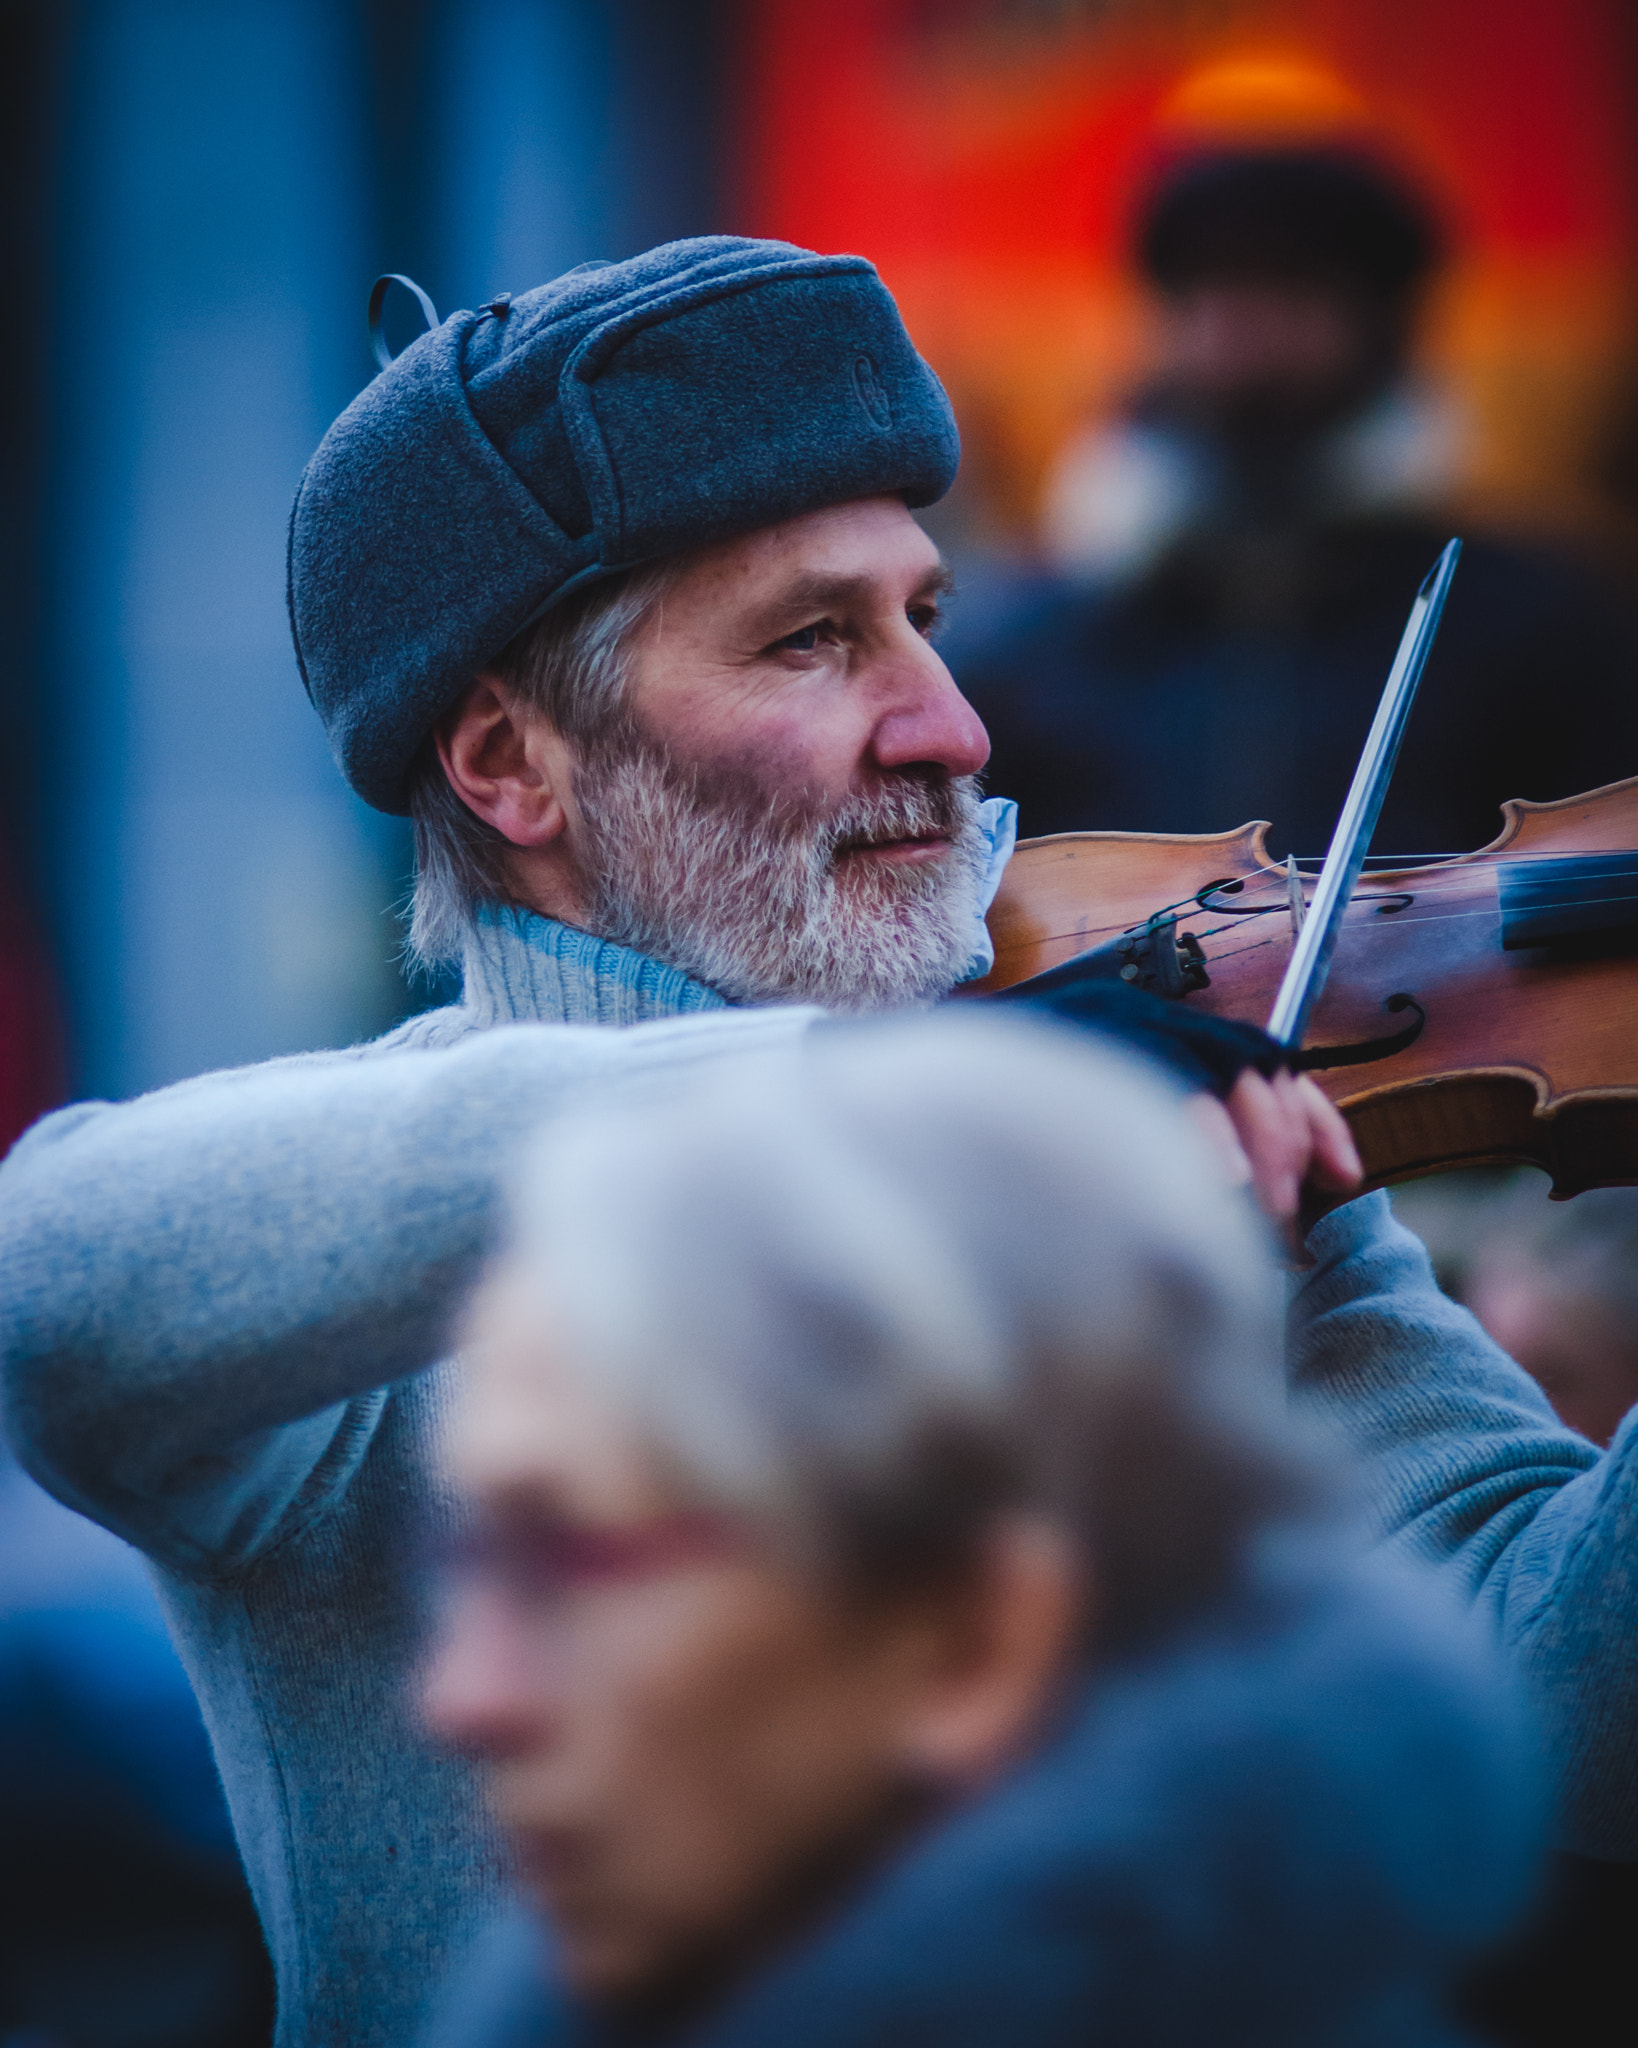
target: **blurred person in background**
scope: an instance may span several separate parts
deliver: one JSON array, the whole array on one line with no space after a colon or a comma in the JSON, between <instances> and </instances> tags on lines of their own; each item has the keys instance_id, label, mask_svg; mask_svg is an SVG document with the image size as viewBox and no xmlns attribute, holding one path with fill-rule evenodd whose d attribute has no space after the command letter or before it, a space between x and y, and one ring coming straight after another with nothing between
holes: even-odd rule
<instances>
[{"instance_id":1,"label":"blurred person in background","mask_svg":"<svg viewBox=\"0 0 1638 2048\"><path fill-rule=\"evenodd\" d=\"M1638 1189L1593 1189L1563 1203L1550 1200L1543 1175L1527 1169L1512 1173L1474 1172L1410 1184L1393 1195L1396 1213L1427 1242L1443 1288L1472 1309L1485 1328L1542 1386L1562 1420L1600 1446L1606 1446L1638 1398Z\"/></svg>"},{"instance_id":2,"label":"blurred person in background","mask_svg":"<svg viewBox=\"0 0 1638 2048\"><path fill-rule=\"evenodd\" d=\"M1410 2048L1457 2039L1442 1994L1455 1963L1506 1923L1530 1866L1526 1756L1478 1631L1430 1598L1425 1580L1366 1569L1281 1393L1279 1289L1267 1242L1166 1089L1133 1063L1034 1027L972 1014L813 1035L796 1059L747 1060L624 1110L583 1113L532 1151L509 1247L471 1314L450 1468L471 1509L448 1568L424 1703L435 1733L479 1758L539 1923L506 1927L433 2036L445 2048L538 2048L568 2040L1017 2048L1073 2041Z\"/></svg>"},{"instance_id":3,"label":"blurred person in background","mask_svg":"<svg viewBox=\"0 0 1638 2048\"><path fill-rule=\"evenodd\" d=\"M63 1031L50 964L26 904L7 845L0 838L0 1159L23 1130L65 1097L67 1064L63 1042Z\"/></svg>"},{"instance_id":4,"label":"blurred person in background","mask_svg":"<svg viewBox=\"0 0 1638 2048\"><path fill-rule=\"evenodd\" d=\"M1491 1335L1539 1381L1563 1421L1605 1447L1638 1400L1638 1189L1614 1188L1588 1191L1565 1205L1514 1202L1501 1210L1483 1236L1464 1298Z\"/></svg>"},{"instance_id":5,"label":"blurred person in background","mask_svg":"<svg viewBox=\"0 0 1638 2048\"><path fill-rule=\"evenodd\" d=\"M1051 570L985 602L951 650L952 666L991 731L993 783L1018 800L1025 835L1082 829L1212 832L1267 818L1277 852L1323 853L1416 589L1453 527L1439 502L1453 479L1453 417L1411 371L1419 308L1441 258L1441 236L1424 200L1387 167L1352 149L1290 147L1207 151L1184 158L1156 183L1136 227L1135 258L1157 302L1154 371L1123 414L1071 444L1050 483L1043 536ZM1374 843L1383 852L1465 852L1496 837L1505 798L1558 799L1638 772L1638 629L1629 604L1563 550L1472 534Z\"/></svg>"},{"instance_id":6,"label":"blurred person in background","mask_svg":"<svg viewBox=\"0 0 1638 2048\"><path fill-rule=\"evenodd\" d=\"M798 1043L823 1015L929 1005L993 959L983 917L1011 847L1011 806L976 794L988 742L930 642L946 572L910 509L948 490L960 449L948 402L868 262L724 236L672 244L450 317L392 362L336 421L304 475L290 526L290 611L304 680L353 789L416 823L414 945L423 959L460 964L463 999L367 1046L200 1077L122 1105L75 1104L24 1137L0 1174L0 1338L13 1443L50 1491L146 1551L202 1703L276 1970L281 2048L386 2048L413 2032L451 1960L500 1908L502 1854L471 1766L429 1745L403 1696L419 1626L411 1553L443 1506L431 1458L450 1384L449 1318L483 1252L514 1146L570 1098L651 1086L680 1066ZM1359 1169L1342 1120L1262 1035L1102 981L1054 1001L1151 1052L1196 1091L1284 1224L1304 1182L1345 1190Z\"/></svg>"}]
</instances>

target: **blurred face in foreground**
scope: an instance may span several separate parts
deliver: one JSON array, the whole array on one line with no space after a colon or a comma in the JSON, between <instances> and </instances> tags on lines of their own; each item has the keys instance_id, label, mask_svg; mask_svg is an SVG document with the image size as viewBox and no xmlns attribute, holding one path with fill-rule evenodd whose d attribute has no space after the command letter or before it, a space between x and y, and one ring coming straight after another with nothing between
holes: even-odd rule
<instances>
[{"instance_id":1,"label":"blurred face in foreground","mask_svg":"<svg viewBox=\"0 0 1638 2048\"><path fill-rule=\"evenodd\" d=\"M1064 1551L1041 1529L1005 1530L968 1585L876 1602L855 1601L783 1563L726 1516L683 1506L621 1425L536 1338L502 1282L481 1305L470 1398L453 1450L454 1473L477 1510L473 1533L448 1575L442 1638L426 1682L425 1712L435 1734L483 1759L494 1811L513 1837L523 1882L554 1928L563 1978L578 1995L657 2017L689 2012L842 1894L927 1814L987 1779L1026 1744L1053 1693L1078 1615L1078 1593Z\"/></svg>"}]
</instances>

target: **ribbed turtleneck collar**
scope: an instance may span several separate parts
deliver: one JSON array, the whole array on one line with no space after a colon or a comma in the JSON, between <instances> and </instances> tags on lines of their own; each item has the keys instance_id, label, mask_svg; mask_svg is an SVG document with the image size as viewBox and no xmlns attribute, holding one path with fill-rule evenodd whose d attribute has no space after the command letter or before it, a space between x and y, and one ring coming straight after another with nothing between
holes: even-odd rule
<instances>
[{"instance_id":1,"label":"ribbed turtleneck collar","mask_svg":"<svg viewBox=\"0 0 1638 2048\"><path fill-rule=\"evenodd\" d=\"M627 1025L729 1007L726 999L707 984L632 950L516 906L493 904L483 906L465 952L463 1010L467 1023L482 1028L520 1022ZM985 917L1016 841L1017 805L1007 799L989 798L980 803L978 821L984 852L984 875L974 913L972 955L959 979L966 980L985 974L995 959Z\"/></svg>"},{"instance_id":2,"label":"ribbed turtleneck collar","mask_svg":"<svg viewBox=\"0 0 1638 2048\"><path fill-rule=\"evenodd\" d=\"M627 948L515 906L485 905L469 938L464 960L463 1007L481 1028L526 1021L622 1026L726 1007L726 999L702 982Z\"/></svg>"}]
</instances>

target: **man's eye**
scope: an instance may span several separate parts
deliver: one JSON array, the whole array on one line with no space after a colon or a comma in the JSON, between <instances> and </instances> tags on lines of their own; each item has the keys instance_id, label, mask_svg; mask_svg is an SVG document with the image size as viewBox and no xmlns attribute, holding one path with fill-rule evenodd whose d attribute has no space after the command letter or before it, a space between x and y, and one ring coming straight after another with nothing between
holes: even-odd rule
<instances>
[{"instance_id":1,"label":"man's eye","mask_svg":"<svg viewBox=\"0 0 1638 2048\"><path fill-rule=\"evenodd\" d=\"M915 630L925 638L931 638L942 622L943 614L938 604L929 602L909 606L906 616Z\"/></svg>"},{"instance_id":2,"label":"man's eye","mask_svg":"<svg viewBox=\"0 0 1638 2048\"><path fill-rule=\"evenodd\" d=\"M827 629L826 622L820 621L803 627L773 643L780 650L803 653L816 651Z\"/></svg>"}]
</instances>

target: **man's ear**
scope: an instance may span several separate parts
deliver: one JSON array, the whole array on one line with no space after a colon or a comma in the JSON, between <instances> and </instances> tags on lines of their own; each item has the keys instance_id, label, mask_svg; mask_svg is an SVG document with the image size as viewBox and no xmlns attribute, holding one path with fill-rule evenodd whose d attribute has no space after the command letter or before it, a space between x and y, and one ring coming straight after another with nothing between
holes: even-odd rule
<instances>
[{"instance_id":1,"label":"man's ear","mask_svg":"<svg viewBox=\"0 0 1638 2048\"><path fill-rule=\"evenodd\" d=\"M439 756L449 782L464 804L517 846L543 847L562 836L569 822L572 761L568 744L538 714L533 714L491 674L480 671L457 706L442 720L435 733Z\"/></svg>"},{"instance_id":2,"label":"man's ear","mask_svg":"<svg viewBox=\"0 0 1638 2048\"><path fill-rule=\"evenodd\" d=\"M902 1721L905 1763L919 1776L964 1789L980 1785L1028 1750L1058 1698L1086 1635L1090 1594L1086 1562L1062 1533L1043 1522L1019 1517L1000 1523L987 1540L973 1581L956 1597L941 1648Z\"/></svg>"}]
</instances>

